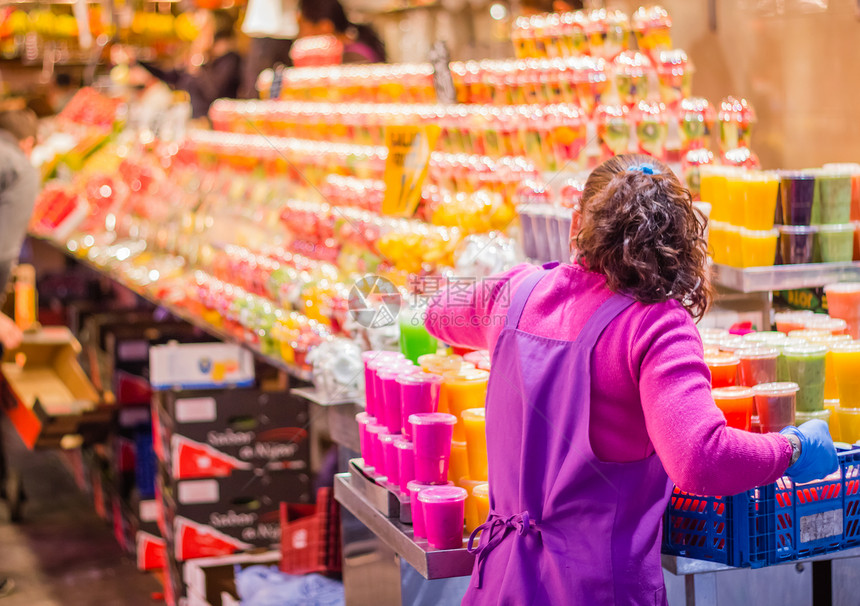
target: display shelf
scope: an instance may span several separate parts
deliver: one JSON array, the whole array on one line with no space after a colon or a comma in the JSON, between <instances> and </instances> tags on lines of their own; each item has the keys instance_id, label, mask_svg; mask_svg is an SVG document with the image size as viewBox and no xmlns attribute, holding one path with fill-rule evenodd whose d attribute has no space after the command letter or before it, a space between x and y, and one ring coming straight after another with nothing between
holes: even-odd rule
<instances>
[{"instance_id":1,"label":"display shelf","mask_svg":"<svg viewBox=\"0 0 860 606\"><path fill-rule=\"evenodd\" d=\"M450 550L430 550L426 543L413 541L411 526L402 524L398 521L388 518L374 508L354 487L349 473L335 475L335 499L350 512L381 540L426 579L439 579L471 575L474 562L474 555L469 553L465 548Z\"/></svg>"},{"instance_id":2,"label":"display shelf","mask_svg":"<svg viewBox=\"0 0 860 606\"><path fill-rule=\"evenodd\" d=\"M241 335L232 333L214 325L178 306L157 298L151 294L121 278L109 270L94 263L88 259L75 254L62 244L53 240L42 236L31 234L30 237L42 241L81 264L106 277L153 304L166 310L176 317L222 341L238 344L255 354L259 359L301 381L309 382L313 379L310 371L291 365L262 351L259 346L250 342Z\"/></svg>"},{"instance_id":3,"label":"display shelf","mask_svg":"<svg viewBox=\"0 0 860 606\"><path fill-rule=\"evenodd\" d=\"M823 263L757 267L741 269L717 264L713 264L713 277L715 284L731 290L748 293L801 289L821 287L831 283L850 280L860 280L860 262L847 262L843 263Z\"/></svg>"}]
</instances>

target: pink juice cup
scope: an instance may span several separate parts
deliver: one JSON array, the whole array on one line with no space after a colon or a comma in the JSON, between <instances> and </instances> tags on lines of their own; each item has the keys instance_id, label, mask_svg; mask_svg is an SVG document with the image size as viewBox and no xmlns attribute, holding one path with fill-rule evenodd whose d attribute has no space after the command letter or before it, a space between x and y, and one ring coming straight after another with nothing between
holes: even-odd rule
<instances>
[{"instance_id":1,"label":"pink juice cup","mask_svg":"<svg viewBox=\"0 0 860 606\"><path fill-rule=\"evenodd\" d=\"M753 387L755 407L758 412L759 421L762 433L778 432L787 426L794 425L796 409L796 395L799 390L798 384L786 382L761 384Z\"/></svg>"},{"instance_id":2,"label":"pink juice cup","mask_svg":"<svg viewBox=\"0 0 860 606\"><path fill-rule=\"evenodd\" d=\"M829 315L834 318L838 318L846 321L848 325L848 333L855 339L860 339L860 282L847 282L828 285L824 288L827 299Z\"/></svg>"},{"instance_id":3,"label":"pink juice cup","mask_svg":"<svg viewBox=\"0 0 860 606\"><path fill-rule=\"evenodd\" d=\"M455 549L462 548L463 542L465 503L468 494L465 489L453 486L440 486L419 491L418 498L424 519L425 532L428 543L433 549Z\"/></svg>"},{"instance_id":4,"label":"pink juice cup","mask_svg":"<svg viewBox=\"0 0 860 606\"><path fill-rule=\"evenodd\" d=\"M379 367L397 360L405 360L405 356L400 352L378 351L368 351L362 353L365 375L366 410L372 417L377 417L379 413L379 397L376 389L377 379L376 374Z\"/></svg>"},{"instance_id":5,"label":"pink juice cup","mask_svg":"<svg viewBox=\"0 0 860 606\"><path fill-rule=\"evenodd\" d=\"M368 435L368 426L375 423L375 419L365 412L357 414L355 418L358 425L360 445L360 453L364 462L365 467L373 467L371 461L373 456L371 452L370 443L370 439Z\"/></svg>"},{"instance_id":6,"label":"pink juice cup","mask_svg":"<svg viewBox=\"0 0 860 606\"><path fill-rule=\"evenodd\" d=\"M424 490L439 487L437 484L429 484L416 481L410 481L407 485L407 490L410 497L411 514L413 527L413 536L415 539L426 538L425 521L423 505L418 499L418 495ZM453 486L453 482L448 482L447 485Z\"/></svg>"},{"instance_id":7,"label":"pink juice cup","mask_svg":"<svg viewBox=\"0 0 860 606\"><path fill-rule=\"evenodd\" d=\"M412 365L411 362L405 359L389 359L387 360L377 361L373 362L371 368L373 372L374 388L373 387L376 401L376 414L374 415L380 423L387 426L388 412L387 408L385 384L384 378L388 380L392 380L396 382L396 375L392 378L392 373L398 373L407 367Z\"/></svg>"},{"instance_id":8,"label":"pink juice cup","mask_svg":"<svg viewBox=\"0 0 860 606\"><path fill-rule=\"evenodd\" d=\"M445 484L448 480L448 468L450 460L451 446L456 418L452 415L444 413L418 413L410 416L408 420L412 425L412 435L415 448L415 471L416 481L433 484Z\"/></svg>"},{"instance_id":9,"label":"pink juice cup","mask_svg":"<svg viewBox=\"0 0 860 606\"><path fill-rule=\"evenodd\" d=\"M388 434L384 434L380 436L385 464L386 476L389 482L399 486L400 479L398 450L396 446L398 440L402 439L400 435Z\"/></svg>"},{"instance_id":10,"label":"pink juice cup","mask_svg":"<svg viewBox=\"0 0 860 606\"><path fill-rule=\"evenodd\" d=\"M369 439L369 448L368 452L371 456L371 463L378 475L385 476L387 475L385 463L384 452L381 440L382 436L388 434L386 428L379 424L369 424L367 427L367 436Z\"/></svg>"},{"instance_id":11,"label":"pink juice cup","mask_svg":"<svg viewBox=\"0 0 860 606\"><path fill-rule=\"evenodd\" d=\"M414 444L410 441L404 438L396 442L395 446L397 450L399 470L399 484L401 492L408 493L408 484L415 480L414 455Z\"/></svg>"},{"instance_id":12,"label":"pink juice cup","mask_svg":"<svg viewBox=\"0 0 860 606\"><path fill-rule=\"evenodd\" d=\"M442 376L423 372L421 373L401 375L397 380L400 388L401 404L401 430L404 436L411 439L411 426L408 419L413 414L437 412L439 397L442 381Z\"/></svg>"}]
</instances>

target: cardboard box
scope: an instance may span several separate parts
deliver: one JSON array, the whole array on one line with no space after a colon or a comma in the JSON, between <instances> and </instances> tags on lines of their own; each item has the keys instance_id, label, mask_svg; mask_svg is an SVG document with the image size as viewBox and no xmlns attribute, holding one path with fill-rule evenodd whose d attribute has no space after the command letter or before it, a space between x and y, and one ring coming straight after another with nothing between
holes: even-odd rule
<instances>
[{"instance_id":1,"label":"cardboard box","mask_svg":"<svg viewBox=\"0 0 860 606\"><path fill-rule=\"evenodd\" d=\"M111 364L111 372L122 371L151 380L150 371L150 349L155 346L160 346L172 342L196 344L204 343L209 344L216 340L212 336L189 324L172 319L159 321L151 317L148 321L134 322L127 321L114 323L102 327L103 349L107 354Z\"/></svg>"},{"instance_id":2,"label":"cardboard box","mask_svg":"<svg viewBox=\"0 0 860 606\"><path fill-rule=\"evenodd\" d=\"M135 547L137 568L141 571L158 570L165 568L167 559L166 541L162 537L140 530L136 534Z\"/></svg>"},{"instance_id":3,"label":"cardboard box","mask_svg":"<svg viewBox=\"0 0 860 606\"><path fill-rule=\"evenodd\" d=\"M65 436L80 436L85 440L95 440L104 437L114 413L114 408L99 405L100 397L78 363L77 357L81 350L80 345L65 327L52 327L25 335L23 343L18 349L4 353L1 366L3 378L0 399L3 409L27 446L59 447L66 443L74 443Z\"/></svg>"},{"instance_id":4,"label":"cardboard box","mask_svg":"<svg viewBox=\"0 0 860 606\"><path fill-rule=\"evenodd\" d=\"M193 600L197 600L197 604L208 604L212 606L232 606L239 603L239 598L235 582L236 568L242 569L257 565L272 566L277 565L280 559L280 554L276 551L268 551L263 553L248 553L217 557L191 560L184 563L182 569L182 574L190 606Z\"/></svg>"},{"instance_id":5,"label":"cardboard box","mask_svg":"<svg viewBox=\"0 0 860 606\"><path fill-rule=\"evenodd\" d=\"M162 346L152 347L149 353L150 381L154 389L205 389L222 388L226 386L250 386L254 384L254 362L250 351L238 345L221 343L189 344L170 344Z\"/></svg>"},{"instance_id":6,"label":"cardboard box","mask_svg":"<svg viewBox=\"0 0 860 606\"><path fill-rule=\"evenodd\" d=\"M253 389L230 389L224 390L164 391L155 393L153 438L156 455L170 470L172 479L185 479L228 476L235 471L259 468L305 471L308 467L309 454L308 433L308 406L305 400L290 395L288 391L264 392Z\"/></svg>"},{"instance_id":7,"label":"cardboard box","mask_svg":"<svg viewBox=\"0 0 860 606\"><path fill-rule=\"evenodd\" d=\"M159 483L168 549L172 557L179 561L203 557L227 555L257 547L270 548L280 542L279 506L281 502L309 502L310 477L306 474L289 471L280 471L260 474L253 472L238 472L229 477L194 480L172 480L164 473L159 474Z\"/></svg>"}]
</instances>

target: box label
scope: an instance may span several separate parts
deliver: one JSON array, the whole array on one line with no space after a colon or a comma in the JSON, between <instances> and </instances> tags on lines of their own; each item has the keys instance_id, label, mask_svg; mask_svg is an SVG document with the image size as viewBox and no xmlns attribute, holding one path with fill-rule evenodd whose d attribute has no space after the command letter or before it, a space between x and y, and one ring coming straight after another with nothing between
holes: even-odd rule
<instances>
[{"instance_id":1,"label":"box label","mask_svg":"<svg viewBox=\"0 0 860 606\"><path fill-rule=\"evenodd\" d=\"M219 501L220 497L219 485L216 480L201 480L199 481L191 481L180 483L178 487L177 498L180 503L186 505L206 503L215 503Z\"/></svg>"},{"instance_id":2,"label":"box label","mask_svg":"<svg viewBox=\"0 0 860 606\"><path fill-rule=\"evenodd\" d=\"M217 415L216 402L214 398L189 398L176 401L176 420L181 423L215 422Z\"/></svg>"},{"instance_id":3,"label":"box label","mask_svg":"<svg viewBox=\"0 0 860 606\"><path fill-rule=\"evenodd\" d=\"M801 517L800 522L800 541L804 543L841 535L843 531L843 512L840 508L832 510Z\"/></svg>"}]
</instances>

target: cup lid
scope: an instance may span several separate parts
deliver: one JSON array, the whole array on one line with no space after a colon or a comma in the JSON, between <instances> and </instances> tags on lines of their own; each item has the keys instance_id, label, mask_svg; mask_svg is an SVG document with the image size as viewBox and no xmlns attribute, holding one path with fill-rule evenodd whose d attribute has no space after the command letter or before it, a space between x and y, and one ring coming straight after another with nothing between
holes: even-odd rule
<instances>
[{"instance_id":1,"label":"cup lid","mask_svg":"<svg viewBox=\"0 0 860 606\"><path fill-rule=\"evenodd\" d=\"M753 396L753 392L752 388L740 386L732 386L730 387L725 387L712 389L712 394L715 399L738 399L749 398Z\"/></svg>"},{"instance_id":2,"label":"cup lid","mask_svg":"<svg viewBox=\"0 0 860 606\"><path fill-rule=\"evenodd\" d=\"M407 490L411 492L422 491L425 489L433 488L436 487L453 486L453 482L449 481L444 484L432 484L420 482L416 480L413 480L407 483Z\"/></svg>"},{"instance_id":3,"label":"cup lid","mask_svg":"<svg viewBox=\"0 0 860 606\"><path fill-rule=\"evenodd\" d=\"M835 335L830 333L817 333L807 338L808 342L813 343L822 344L829 347L835 344L840 343L849 342L853 340L851 335L847 334L839 334Z\"/></svg>"},{"instance_id":4,"label":"cup lid","mask_svg":"<svg viewBox=\"0 0 860 606\"><path fill-rule=\"evenodd\" d=\"M787 344L783 351L784 355L798 356L803 357L808 356L810 357L824 355L827 351L827 347L819 344L815 344L804 342Z\"/></svg>"},{"instance_id":5,"label":"cup lid","mask_svg":"<svg viewBox=\"0 0 860 606\"><path fill-rule=\"evenodd\" d=\"M788 311L779 312L775 313L775 318L778 323L781 320L789 320L793 318L804 319L815 315L813 311L809 310L792 310Z\"/></svg>"},{"instance_id":6,"label":"cup lid","mask_svg":"<svg viewBox=\"0 0 860 606\"><path fill-rule=\"evenodd\" d=\"M400 434L395 434L387 433L385 434L380 434L380 441L387 443L395 443L397 439L401 438Z\"/></svg>"},{"instance_id":7,"label":"cup lid","mask_svg":"<svg viewBox=\"0 0 860 606\"><path fill-rule=\"evenodd\" d=\"M748 346L738 351L737 354L740 359L769 359L778 357L779 353L779 350L775 348L764 346Z\"/></svg>"},{"instance_id":8,"label":"cup lid","mask_svg":"<svg viewBox=\"0 0 860 606\"><path fill-rule=\"evenodd\" d=\"M356 422L360 424L366 424L375 423L376 421L375 417L372 416L366 412L361 412L357 414L356 413L355 418Z\"/></svg>"},{"instance_id":9,"label":"cup lid","mask_svg":"<svg viewBox=\"0 0 860 606\"><path fill-rule=\"evenodd\" d=\"M366 430L370 433L378 434L383 435L389 433L386 426L376 423L368 423Z\"/></svg>"},{"instance_id":10,"label":"cup lid","mask_svg":"<svg viewBox=\"0 0 860 606\"><path fill-rule=\"evenodd\" d=\"M460 415L464 420L468 418L475 420L484 420L485 418L486 408L473 408L471 409L463 410Z\"/></svg>"},{"instance_id":11,"label":"cup lid","mask_svg":"<svg viewBox=\"0 0 860 606\"><path fill-rule=\"evenodd\" d=\"M478 497L489 497L489 483L483 483L476 486L472 489L472 495Z\"/></svg>"},{"instance_id":12,"label":"cup lid","mask_svg":"<svg viewBox=\"0 0 860 606\"><path fill-rule=\"evenodd\" d=\"M438 424L455 425L457 421L456 416L446 413L437 413L419 413L413 414L408 417L408 422L414 425L429 425Z\"/></svg>"},{"instance_id":13,"label":"cup lid","mask_svg":"<svg viewBox=\"0 0 860 606\"><path fill-rule=\"evenodd\" d=\"M467 491L463 488L455 486L440 486L432 488L428 488L421 490L418 494L418 500L423 503L446 503L464 501L468 495Z\"/></svg>"},{"instance_id":14,"label":"cup lid","mask_svg":"<svg viewBox=\"0 0 860 606\"><path fill-rule=\"evenodd\" d=\"M446 373L443 380L447 383L460 383L485 382L489 379L489 371L481 370L474 368L469 369L460 369L462 371Z\"/></svg>"},{"instance_id":15,"label":"cup lid","mask_svg":"<svg viewBox=\"0 0 860 606\"><path fill-rule=\"evenodd\" d=\"M815 337L826 336L832 336L831 331L814 329L804 328L805 329L794 330L789 332L787 336L791 339L800 339L809 341L811 339Z\"/></svg>"},{"instance_id":16,"label":"cup lid","mask_svg":"<svg viewBox=\"0 0 860 606\"><path fill-rule=\"evenodd\" d=\"M720 339L717 343L720 349L726 352L734 352L747 346L749 344L739 335L730 335Z\"/></svg>"},{"instance_id":17,"label":"cup lid","mask_svg":"<svg viewBox=\"0 0 860 606\"><path fill-rule=\"evenodd\" d=\"M397 382L400 384L408 385L423 384L421 383L441 384L443 380L442 376L434 373L421 372L419 367L415 367L418 372L401 373L397 378Z\"/></svg>"},{"instance_id":18,"label":"cup lid","mask_svg":"<svg viewBox=\"0 0 860 606\"><path fill-rule=\"evenodd\" d=\"M395 442L395 447L401 450L414 450L414 443L406 438L401 436L399 440Z\"/></svg>"},{"instance_id":19,"label":"cup lid","mask_svg":"<svg viewBox=\"0 0 860 606\"><path fill-rule=\"evenodd\" d=\"M743 228L741 228L741 235L748 238L768 238L777 237L779 233L778 229L764 230L754 230Z\"/></svg>"},{"instance_id":20,"label":"cup lid","mask_svg":"<svg viewBox=\"0 0 860 606\"><path fill-rule=\"evenodd\" d=\"M819 231L819 226L811 225L779 225L777 228L779 233L793 235L805 235L814 234Z\"/></svg>"},{"instance_id":21,"label":"cup lid","mask_svg":"<svg viewBox=\"0 0 860 606\"><path fill-rule=\"evenodd\" d=\"M758 385L753 387L754 394L759 395L791 395L796 393L800 389L798 383L786 382L775 382L773 383L767 383Z\"/></svg>"},{"instance_id":22,"label":"cup lid","mask_svg":"<svg viewBox=\"0 0 860 606\"><path fill-rule=\"evenodd\" d=\"M811 319L805 323L807 329L815 330L816 329L832 332L836 331L841 332L847 330L848 324L845 320L837 318L831 318L828 316L824 316L825 317Z\"/></svg>"},{"instance_id":23,"label":"cup lid","mask_svg":"<svg viewBox=\"0 0 860 606\"><path fill-rule=\"evenodd\" d=\"M727 366L739 364L739 358L733 354L725 352L718 353L720 354L705 356L705 363L709 366Z\"/></svg>"},{"instance_id":24,"label":"cup lid","mask_svg":"<svg viewBox=\"0 0 860 606\"><path fill-rule=\"evenodd\" d=\"M860 352L860 341L855 341L851 341L839 342L830 345L830 350L834 352L843 352L847 353Z\"/></svg>"},{"instance_id":25,"label":"cup lid","mask_svg":"<svg viewBox=\"0 0 860 606\"><path fill-rule=\"evenodd\" d=\"M366 364L373 360L400 359L405 359L405 355L403 353L399 352L383 350L372 350L368 351L362 352L362 359Z\"/></svg>"},{"instance_id":26,"label":"cup lid","mask_svg":"<svg viewBox=\"0 0 860 606\"><path fill-rule=\"evenodd\" d=\"M377 375L380 379L387 380L397 379L402 376L408 376L411 374L418 372L422 372L420 367L409 365L411 364L397 364L390 366L386 365L377 369Z\"/></svg>"},{"instance_id":27,"label":"cup lid","mask_svg":"<svg viewBox=\"0 0 860 606\"><path fill-rule=\"evenodd\" d=\"M823 410L807 412L801 411L796 411L795 416L796 421L804 422L812 420L818 419L826 421L830 418L831 414L830 410L825 409Z\"/></svg>"},{"instance_id":28,"label":"cup lid","mask_svg":"<svg viewBox=\"0 0 860 606\"><path fill-rule=\"evenodd\" d=\"M853 223L848 223L846 224L827 224L819 225L819 233L852 233L855 231L855 227Z\"/></svg>"},{"instance_id":29,"label":"cup lid","mask_svg":"<svg viewBox=\"0 0 860 606\"><path fill-rule=\"evenodd\" d=\"M825 292L844 293L860 293L860 282L842 282L826 285L824 288Z\"/></svg>"},{"instance_id":30,"label":"cup lid","mask_svg":"<svg viewBox=\"0 0 860 606\"><path fill-rule=\"evenodd\" d=\"M727 330L718 328L697 328L702 338L709 337L714 337L719 338L731 336Z\"/></svg>"}]
</instances>

